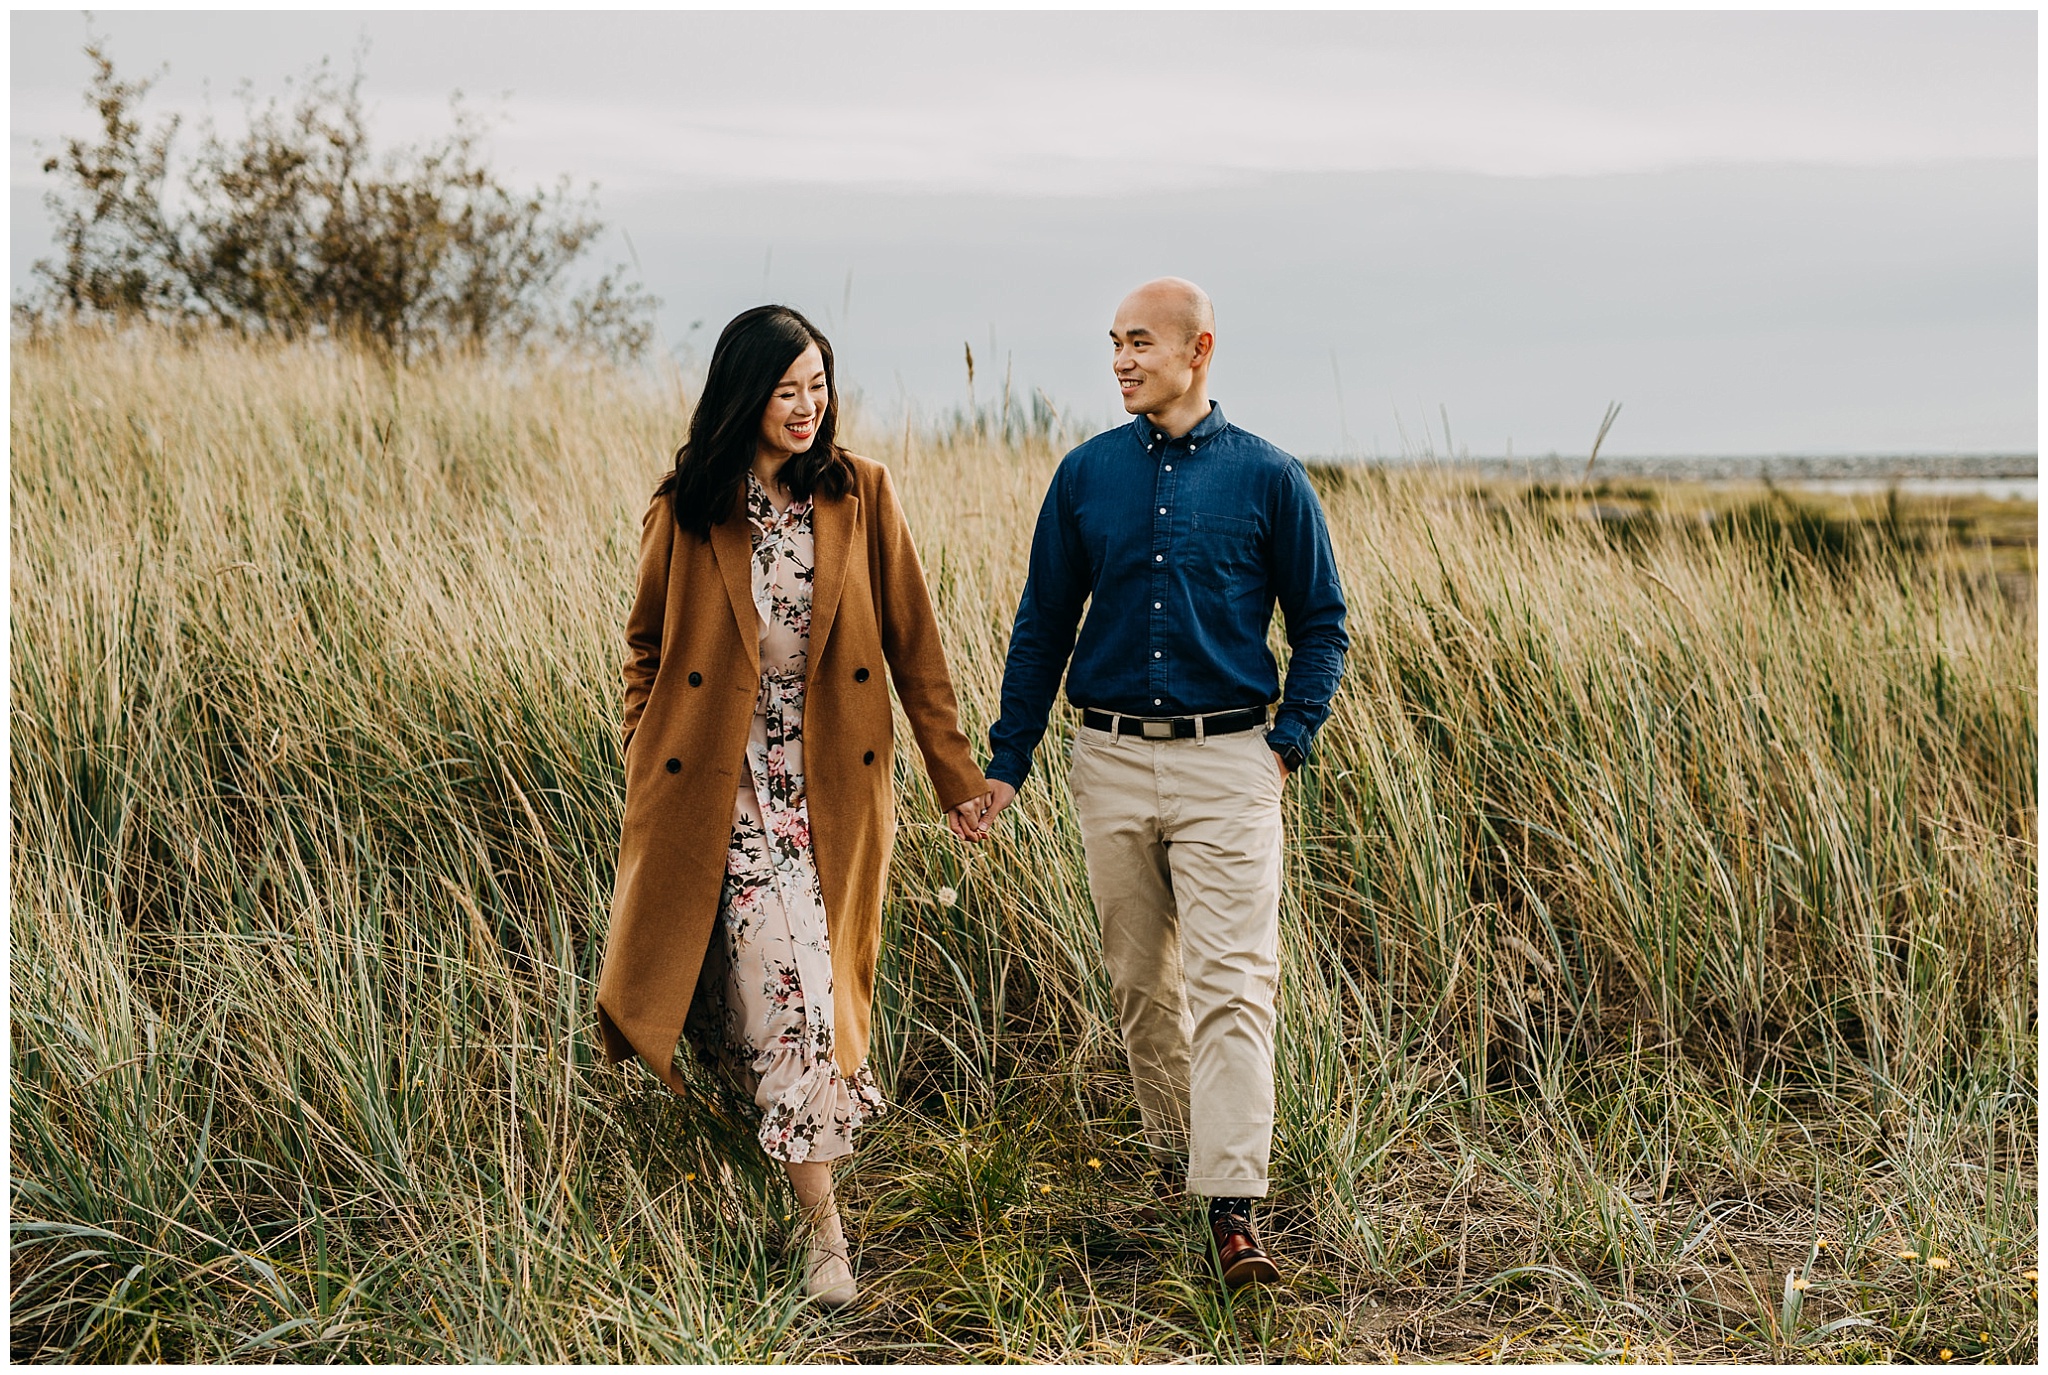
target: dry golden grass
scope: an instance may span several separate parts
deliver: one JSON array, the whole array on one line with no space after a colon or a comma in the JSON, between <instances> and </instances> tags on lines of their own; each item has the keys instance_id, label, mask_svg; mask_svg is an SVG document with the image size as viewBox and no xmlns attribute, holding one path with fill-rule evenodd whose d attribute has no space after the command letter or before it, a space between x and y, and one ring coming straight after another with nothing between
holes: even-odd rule
<instances>
[{"instance_id":1,"label":"dry golden grass","mask_svg":"<svg viewBox=\"0 0 2048 1375\"><path fill-rule=\"evenodd\" d=\"M1290 790L1274 1236L1294 1282L1230 1302L1207 1281L1193 1223L1139 1224L1146 1186L1064 788L1063 721L998 841L970 854L946 839L908 757L875 1055L896 1102L844 1181L867 1299L832 1320L804 1308L791 1264L786 1195L715 1098L676 1100L641 1071L595 1058L590 1003L619 821L617 666L638 513L682 426L675 384L587 369L455 363L394 374L351 354L173 343L145 335L16 347L12 372L12 1355L27 1360L1487 1359L2027 1359L2035 1347L2035 633L1962 549L1877 547L1823 569L1781 540L1593 528L1538 503L1482 500L1447 476L1319 475L1352 606L1353 659L1315 761ZM937 595L972 735L992 713L1031 520L1061 442L982 416L854 441L895 468Z\"/></svg>"}]
</instances>

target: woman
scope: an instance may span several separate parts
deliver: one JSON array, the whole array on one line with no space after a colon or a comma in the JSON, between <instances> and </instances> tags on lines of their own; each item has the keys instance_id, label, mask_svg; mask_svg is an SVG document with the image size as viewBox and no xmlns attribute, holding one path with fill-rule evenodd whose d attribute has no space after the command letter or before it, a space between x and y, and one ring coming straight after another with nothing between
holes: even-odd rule
<instances>
[{"instance_id":1,"label":"woman","mask_svg":"<svg viewBox=\"0 0 2048 1375\"><path fill-rule=\"evenodd\" d=\"M672 1061L686 1018L709 1021L712 1042L761 1107L760 1145L784 1167L810 1222L806 1287L834 1307L856 1293L831 1183L831 1162L851 1154L855 1131L884 1108L866 1059L883 890L894 826L891 707L885 676L893 679L952 832L976 840L987 785L962 732L928 590L886 469L837 447L832 349L798 312L769 305L741 313L721 332L686 440L645 515L624 675L625 820L598 1003L607 1056L616 1061L637 1053L676 1090L684 1085Z\"/></svg>"}]
</instances>

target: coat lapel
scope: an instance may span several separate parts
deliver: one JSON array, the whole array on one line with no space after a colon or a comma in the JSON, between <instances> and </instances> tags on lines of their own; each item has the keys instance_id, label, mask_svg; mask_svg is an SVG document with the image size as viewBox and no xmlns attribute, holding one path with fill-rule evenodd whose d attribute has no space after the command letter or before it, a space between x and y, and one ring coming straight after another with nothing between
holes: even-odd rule
<instances>
[{"instance_id":1,"label":"coat lapel","mask_svg":"<svg viewBox=\"0 0 2048 1375\"><path fill-rule=\"evenodd\" d=\"M731 517L710 527L712 550L735 616L752 675L759 676L760 613L753 600L751 571L752 543L749 524L742 514Z\"/></svg>"},{"instance_id":2,"label":"coat lapel","mask_svg":"<svg viewBox=\"0 0 2048 1375\"><path fill-rule=\"evenodd\" d=\"M859 526L860 504L857 494L837 498L821 497L815 502L812 519L814 574L811 624L809 634L809 664L818 664L832 624L845 580L846 568L856 542L854 536Z\"/></svg>"}]
</instances>

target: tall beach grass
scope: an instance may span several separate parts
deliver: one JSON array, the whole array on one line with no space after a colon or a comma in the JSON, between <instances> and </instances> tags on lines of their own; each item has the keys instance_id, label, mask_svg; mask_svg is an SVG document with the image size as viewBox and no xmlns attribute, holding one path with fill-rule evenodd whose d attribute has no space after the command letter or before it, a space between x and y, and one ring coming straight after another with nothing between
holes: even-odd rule
<instances>
[{"instance_id":1,"label":"tall beach grass","mask_svg":"<svg viewBox=\"0 0 2048 1375\"><path fill-rule=\"evenodd\" d=\"M1888 548L1824 569L1781 542L1669 529L1621 541L1543 506L1484 500L1444 474L1318 473L1351 607L1348 675L1310 767L1289 786L1275 1194L1265 1215L1293 1287L1229 1300L1207 1279L1194 1218L1141 1222L1149 1192L1065 790L1064 714L997 840L970 852L946 836L908 746L874 1052L894 1103L842 1181L867 1298L833 1319L801 1302L786 1193L714 1093L684 1099L597 1054L591 1008L620 817L618 670L639 513L683 426L674 379L459 360L394 372L363 355L139 336L66 336L14 349L11 384L11 1346L24 1360L1557 1359L2027 1358L2035 1348L2037 727L2034 628L1960 552ZM886 429L853 417L854 446L893 467L935 592L971 738L991 720L1033 517L1064 437L985 415Z\"/></svg>"}]
</instances>

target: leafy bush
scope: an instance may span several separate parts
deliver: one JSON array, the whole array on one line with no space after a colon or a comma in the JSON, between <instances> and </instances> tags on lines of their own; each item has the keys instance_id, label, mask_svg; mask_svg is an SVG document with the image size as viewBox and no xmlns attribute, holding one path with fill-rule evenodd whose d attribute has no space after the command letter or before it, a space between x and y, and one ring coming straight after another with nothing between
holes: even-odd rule
<instances>
[{"instance_id":1,"label":"leafy bush","mask_svg":"<svg viewBox=\"0 0 2048 1375\"><path fill-rule=\"evenodd\" d=\"M617 265L572 295L568 280L604 229L591 196L573 197L566 177L551 190L513 191L489 167L479 121L456 100L453 130L432 143L375 154L363 116L361 61L345 85L324 61L302 81L296 102L261 104L245 86L246 133L231 141L208 125L172 196L176 115L147 127L139 110L155 79L121 80L99 38L84 48L96 68L86 98L99 123L95 138L69 138L42 166L59 184L45 198L57 226L60 253L34 268L40 291L16 305L17 320L32 327L65 318L213 325L255 337L348 337L397 355L547 343L623 356L639 355L651 340L653 299Z\"/></svg>"}]
</instances>

